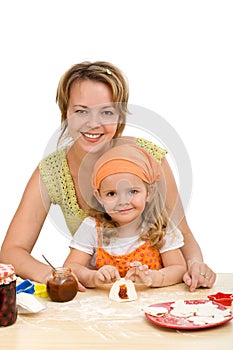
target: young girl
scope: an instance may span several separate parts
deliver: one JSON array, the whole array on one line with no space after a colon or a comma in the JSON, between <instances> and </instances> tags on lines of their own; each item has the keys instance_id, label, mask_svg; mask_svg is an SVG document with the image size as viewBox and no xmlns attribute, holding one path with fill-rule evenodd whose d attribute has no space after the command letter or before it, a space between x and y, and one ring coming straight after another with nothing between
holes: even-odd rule
<instances>
[{"instance_id":1,"label":"young girl","mask_svg":"<svg viewBox=\"0 0 233 350\"><path fill-rule=\"evenodd\" d=\"M104 283L109 283L121 277L125 277L151 287L161 287L181 282L187 265L179 248L183 245L183 236L177 229L173 230L157 187L157 182L161 177L161 168L158 162L144 150L132 144L113 147L101 156L95 164L92 179L95 197L98 201L95 209L90 210L90 216L85 219L72 239L70 253L66 260L65 265L71 267L81 283L87 287L95 287Z\"/></svg>"}]
</instances>

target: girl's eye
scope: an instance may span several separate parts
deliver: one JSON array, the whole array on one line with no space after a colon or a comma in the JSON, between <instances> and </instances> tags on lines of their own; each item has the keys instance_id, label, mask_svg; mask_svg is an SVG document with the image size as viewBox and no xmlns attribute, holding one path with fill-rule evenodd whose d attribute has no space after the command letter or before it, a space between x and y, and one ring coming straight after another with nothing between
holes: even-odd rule
<instances>
[{"instance_id":1,"label":"girl's eye","mask_svg":"<svg viewBox=\"0 0 233 350\"><path fill-rule=\"evenodd\" d=\"M135 195L134 194L138 193L138 191L134 189L133 189L129 191L131 195Z\"/></svg>"},{"instance_id":2,"label":"girl's eye","mask_svg":"<svg viewBox=\"0 0 233 350\"><path fill-rule=\"evenodd\" d=\"M111 191L107 193L107 197L113 197L116 193L117 192Z\"/></svg>"}]
</instances>

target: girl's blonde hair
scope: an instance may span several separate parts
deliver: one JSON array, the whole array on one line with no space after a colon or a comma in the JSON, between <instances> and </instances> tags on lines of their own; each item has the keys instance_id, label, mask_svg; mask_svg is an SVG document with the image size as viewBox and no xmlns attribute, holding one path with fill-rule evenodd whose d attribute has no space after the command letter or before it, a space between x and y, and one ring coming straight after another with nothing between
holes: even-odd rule
<instances>
[{"instance_id":1,"label":"girl's blonde hair","mask_svg":"<svg viewBox=\"0 0 233 350\"><path fill-rule=\"evenodd\" d=\"M85 80L90 80L103 83L110 87L113 95L113 102L117 103L117 106L120 112L120 116L118 126L114 138L121 136L125 126L126 120L127 108L129 93L128 83L126 78L121 70L112 64L104 61L100 61L92 62L86 61L81 63L73 65L70 69L66 71L64 75L62 76L58 85L56 96L56 100L61 112L61 123L62 125L61 134L59 138L58 143L64 138L67 130L67 111L71 88L74 82L79 82Z\"/></svg>"},{"instance_id":2,"label":"girl's blonde hair","mask_svg":"<svg viewBox=\"0 0 233 350\"><path fill-rule=\"evenodd\" d=\"M156 249L160 249L164 244L164 238L168 225L168 216L163 202L162 197L157 187L157 182L152 183L154 184L149 185L145 183L150 193L150 197L146 205L142 215L142 225L143 229L141 233L139 238L143 241L150 241L150 246ZM92 209L91 208L88 213L90 216L94 217L100 222L102 230L102 237L104 245L109 245L112 239L117 238L117 228L118 226L116 222L112 220L110 216L106 213L104 209L97 200L93 196Z\"/></svg>"}]
</instances>

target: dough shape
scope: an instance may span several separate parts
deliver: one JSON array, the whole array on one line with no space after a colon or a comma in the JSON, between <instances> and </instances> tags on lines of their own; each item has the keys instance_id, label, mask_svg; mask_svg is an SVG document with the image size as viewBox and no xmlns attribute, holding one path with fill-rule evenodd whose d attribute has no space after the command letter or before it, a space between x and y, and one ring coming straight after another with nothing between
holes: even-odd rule
<instances>
[{"instance_id":1,"label":"dough shape","mask_svg":"<svg viewBox=\"0 0 233 350\"><path fill-rule=\"evenodd\" d=\"M223 310L219 309L217 304L214 304L210 301L203 304L202 303L198 304L187 304L183 301L177 301L171 304L172 309L169 314L178 317L187 317L188 321L192 322L196 325L212 324L224 321L225 317L232 315L229 309Z\"/></svg>"},{"instance_id":2,"label":"dough shape","mask_svg":"<svg viewBox=\"0 0 233 350\"><path fill-rule=\"evenodd\" d=\"M121 278L121 279L116 281L112 286L109 295L109 299L119 302L126 302L133 301L137 299L137 295L134 284L133 283L131 280L126 280L125 278Z\"/></svg>"},{"instance_id":3,"label":"dough shape","mask_svg":"<svg viewBox=\"0 0 233 350\"><path fill-rule=\"evenodd\" d=\"M154 316L162 316L168 313L168 309L164 307L159 307L147 306L143 308L143 311L148 314Z\"/></svg>"}]
</instances>

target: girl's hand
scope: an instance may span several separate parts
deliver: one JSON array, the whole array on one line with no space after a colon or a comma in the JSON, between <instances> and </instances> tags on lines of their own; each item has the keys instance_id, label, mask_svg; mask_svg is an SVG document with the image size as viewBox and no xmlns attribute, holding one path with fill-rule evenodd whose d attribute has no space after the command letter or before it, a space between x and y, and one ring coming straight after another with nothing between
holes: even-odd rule
<instances>
[{"instance_id":1,"label":"girl's hand","mask_svg":"<svg viewBox=\"0 0 233 350\"><path fill-rule=\"evenodd\" d=\"M211 288L215 282L216 278L216 275L205 263L197 261L192 261L194 262L188 263L188 271L184 274L183 279L184 283L188 286L190 287L190 291L195 291L195 289L200 287Z\"/></svg>"},{"instance_id":2,"label":"girl's hand","mask_svg":"<svg viewBox=\"0 0 233 350\"><path fill-rule=\"evenodd\" d=\"M77 282L78 286L78 291L81 292L85 292L86 290L86 289L79 281L76 275L73 273L73 275L75 278Z\"/></svg>"},{"instance_id":3,"label":"girl's hand","mask_svg":"<svg viewBox=\"0 0 233 350\"><path fill-rule=\"evenodd\" d=\"M100 285L102 284L115 282L115 281L120 279L120 275L119 272L116 267L110 265L106 265L97 270L94 277L95 286L96 285Z\"/></svg>"},{"instance_id":4,"label":"girl's hand","mask_svg":"<svg viewBox=\"0 0 233 350\"><path fill-rule=\"evenodd\" d=\"M81 292L85 292L86 290L86 289L78 280L78 290Z\"/></svg>"},{"instance_id":5,"label":"girl's hand","mask_svg":"<svg viewBox=\"0 0 233 350\"><path fill-rule=\"evenodd\" d=\"M131 268L128 271L125 277L127 279L129 279L136 283L142 283L148 287L152 285L152 280L151 271L148 267L147 265L142 265L140 262L136 261L131 263L130 264Z\"/></svg>"}]
</instances>

